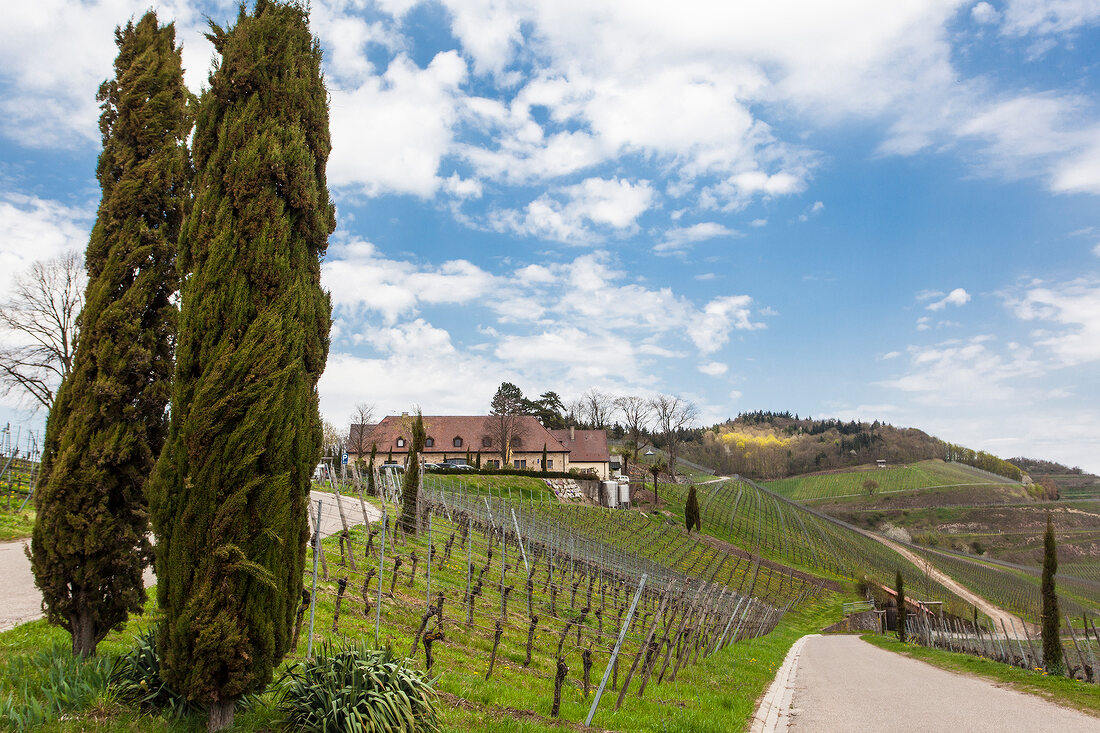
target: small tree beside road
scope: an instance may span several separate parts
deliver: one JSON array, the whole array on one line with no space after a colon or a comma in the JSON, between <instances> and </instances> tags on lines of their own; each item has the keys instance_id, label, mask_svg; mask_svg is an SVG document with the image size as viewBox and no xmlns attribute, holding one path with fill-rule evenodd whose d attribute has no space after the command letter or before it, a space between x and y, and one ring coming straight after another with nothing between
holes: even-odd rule
<instances>
[{"instance_id":1,"label":"small tree beside road","mask_svg":"<svg viewBox=\"0 0 1100 733\"><path fill-rule=\"evenodd\" d=\"M904 592L904 582L900 570L896 570L897 615L897 632L899 640L903 643L907 641L906 614L906 604Z\"/></svg>"},{"instance_id":2,"label":"small tree beside road","mask_svg":"<svg viewBox=\"0 0 1100 733\"><path fill-rule=\"evenodd\" d=\"M1058 565L1057 550L1052 518L1048 512L1046 530L1044 538L1044 558L1041 582L1042 612L1041 616L1042 628L1043 664L1048 674L1061 674L1064 670L1063 650L1060 638L1060 617L1055 578Z\"/></svg>"}]
</instances>

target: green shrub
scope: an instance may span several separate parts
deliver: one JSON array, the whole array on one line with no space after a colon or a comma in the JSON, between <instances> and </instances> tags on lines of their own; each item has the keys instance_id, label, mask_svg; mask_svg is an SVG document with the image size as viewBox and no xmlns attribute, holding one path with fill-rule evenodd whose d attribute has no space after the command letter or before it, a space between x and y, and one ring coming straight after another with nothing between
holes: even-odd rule
<instances>
[{"instance_id":1,"label":"green shrub","mask_svg":"<svg viewBox=\"0 0 1100 733\"><path fill-rule=\"evenodd\" d=\"M207 706L197 702L189 701L165 683L160 674L160 665L156 650L156 629L152 628L135 638L135 647L115 661L109 677L110 688L118 702L135 706L143 710L167 714L178 717L207 712ZM259 694L251 694L243 697L238 703L238 710L249 710L256 704Z\"/></svg>"},{"instance_id":2,"label":"green shrub","mask_svg":"<svg viewBox=\"0 0 1100 733\"><path fill-rule=\"evenodd\" d=\"M296 730L341 733L345 731L383 731L395 733L410 733L414 731L437 731L434 690L423 674L408 668L388 650L373 650L361 641L339 648L326 641L322 644L315 659L298 663L291 667L279 682L278 709L285 717L285 722Z\"/></svg>"},{"instance_id":3,"label":"green shrub","mask_svg":"<svg viewBox=\"0 0 1100 733\"><path fill-rule=\"evenodd\" d=\"M95 657L85 660L75 657L67 644L57 643L32 655L14 657L0 672L0 729L18 731L29 730L55 719L65 713L88 708L105 690L113 661L108 657Z\"/></svg>"},{"instance_id":4,"label":"green shrub","mask_svg":"<svg viewBox=\"0 0 1100 733\"><path fill-rule=\"evenodd\" d=\"M134 638L136 643L132 650L116 660L110 676L110 686L119 702L136 706L144 710L166 711L173 715L181 716L202 710L202 706L191 703L164 683L160 675L160 666L156 651L156 633L151 629Z\"/></svg>"}]
</instances>

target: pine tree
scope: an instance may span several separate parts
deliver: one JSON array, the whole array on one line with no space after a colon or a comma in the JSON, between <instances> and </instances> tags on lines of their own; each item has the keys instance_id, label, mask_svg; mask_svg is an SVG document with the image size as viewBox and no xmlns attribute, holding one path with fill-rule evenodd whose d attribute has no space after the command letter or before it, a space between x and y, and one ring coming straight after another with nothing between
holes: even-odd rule
<instances>
[{"instance_id":1,"label":"pine tree","mask_svg":"<svg viewBox=\"0 0 1100 733\"><path fill-rule=\"evenodd\" d=\"M411 425L411 438L409 446L408 463L405 473L402 494L402 513L400 519L402 529L407 533L416 534L416 518L420 477L420 453L423 449L426 437L422 416L419 409Z\"/></svg>"},{"instance_id":2,"label":"pine tree","mask_svg":"<svg viewBox=\"0 0 1100 733\"><path fill-rule=\"evenodd\" d=\"M897 611L897 631L899 640L904 644L907 640L907 614L905 597L904 592L904 583L902 575L898 569L896 575Z\"/></svg>"},{"instance_id":3,"label":"pine tree","mask_svg":"<svg viewBox=\"0 0 1100 733\"><path fill-rule=\"evenodd\" d=\"M1060 637L1060 617L1055 578L1058 564L1056 544L1052 519L1048 512L1046 533L1044 539L1044 559L1041 579L1043 664L1048 674L1060 674L1064 671L1063 654Z\"/></svg>"},{"instance_id":4,"label":"pine tree","mask_svg":"<svg viewBox=\"0 0 1100 733\"><path fill-rule=\"evenodd\" d=\"M701 519L699 506L695 487L693 484L690 488L685 507L685 520L689 534L693 527L701 531Z\"/></svg>"},{"instance_id":5,"label":"pine tree","mask_svg":"<svg viewBox=\"0 0 1100 733\"><path fill-rule=\"evenodd\" d=\"M100 86L102 150L96 171L103 194L84 260L89 274L82 317L82 332L71 373L61 387L50 413L36 502L38 513L32 539L32 566L49 621L70 631L74 655L90 656L107 633L141 611L146 597L141 573L153 553L147 538L148 511L143 489L166 437L175 314L172 298L178 282L175 270L177 240L191 174L185 141L189 127L186 90L172 23L160 28L152 11L116 31L115 78Z\"/></svg>"},{"instance_id":6,"label":"pine tree","mask_svg":"<svg viewBox=\"0 0 1100 733\"><path fill-rule=\"evenodd\" d=\"M231 726L236 699L265 686L287 651L301 588L308 529L307 504L311 473L321 454L322 433L316 386L327 357L331 305L320 285L320 263L336 220L324 177L330 146L326 92L321 75L321 50L310 32L304 7L259 0L250 16L242 5L235 27L224 29L211 22L209 37L220 56L198 109L194 139L195 197L180 236L179 269L184 274L170 434L149 489L157 546L158 602L164 617L157 642L163 680L190 700L210 705L209 730Z\"/></svg>"}]
</instances>

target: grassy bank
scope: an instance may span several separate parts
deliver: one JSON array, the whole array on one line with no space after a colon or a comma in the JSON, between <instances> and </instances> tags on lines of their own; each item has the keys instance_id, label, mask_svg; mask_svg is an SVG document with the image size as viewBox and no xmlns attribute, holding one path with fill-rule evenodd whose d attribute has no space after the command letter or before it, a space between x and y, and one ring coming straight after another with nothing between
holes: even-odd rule
<instances>
[{"instance_id":1,"label":"grassy bank","mask_svg":"<svg viewBox=\"0 0 1100 733\"><path fill-rule=\"evenodd\" d=\"M965 654L901 643L896 638L866 633L862 638L877 646L933 665L947 670L981 677L1013 689L1038 696L1060 705L1073 708L1100 718L1100 686L1062 677L1048 676L1041 672L1022 669L984 658Z\"/></svg>"},{"instance_id":2,"label":"grassy bank","mask_svg":"<svg viewBox=\"0 0 1100 733\"><path fill-rule=\"evenodd\" d=\"M0 541L7 541L30 538L36 515L34 509L29 507L22 512L0 508Z\"/></svg>"}]
</instances>

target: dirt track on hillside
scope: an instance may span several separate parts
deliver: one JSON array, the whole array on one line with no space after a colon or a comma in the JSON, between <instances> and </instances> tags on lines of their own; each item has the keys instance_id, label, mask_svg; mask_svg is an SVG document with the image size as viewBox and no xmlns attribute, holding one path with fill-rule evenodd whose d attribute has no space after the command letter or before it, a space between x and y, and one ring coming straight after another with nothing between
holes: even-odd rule
<instances>
[{"instance_id":1,"label":"dirt track on hillside","mask_svg":"<svg viewBox=\"0 0 1100 733\"><path fill-rule=\"evenodd\" d=\"M868 533L864 533L894 550L913 563L921 570L959 596L976 607L995 622L997 629L1006 629L1009 636L1017 636L1024 631L1024 622L1018 617L994 605L984 598L971 591L937 568L922 557L899 544L879 535ZM1033 625L1028 627L1028 632L1038 632Z\"/></svg>"}]
</instances>

